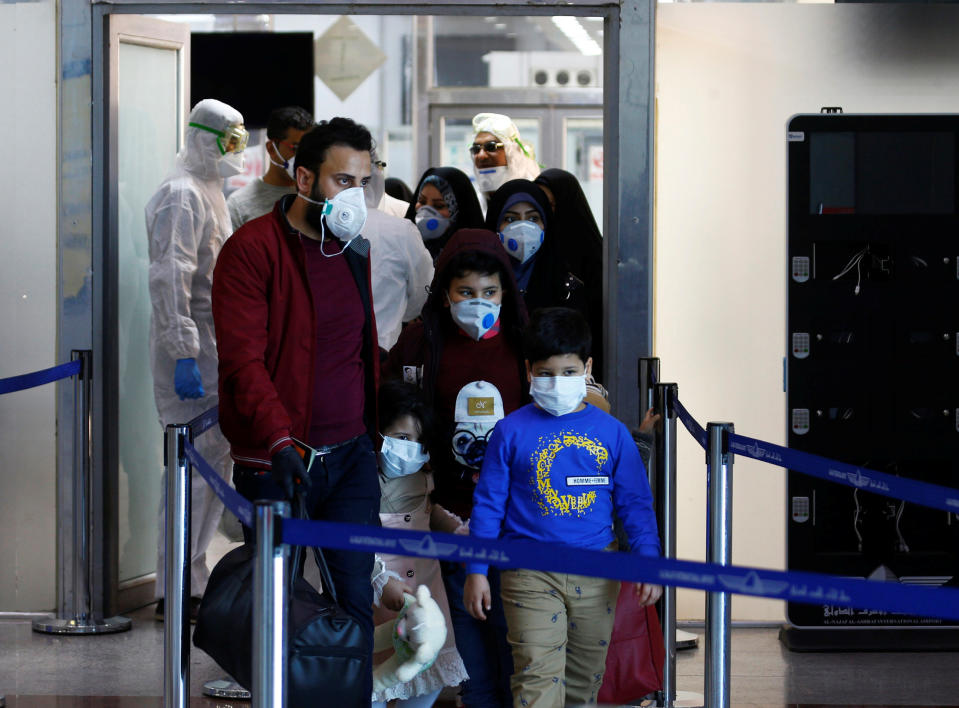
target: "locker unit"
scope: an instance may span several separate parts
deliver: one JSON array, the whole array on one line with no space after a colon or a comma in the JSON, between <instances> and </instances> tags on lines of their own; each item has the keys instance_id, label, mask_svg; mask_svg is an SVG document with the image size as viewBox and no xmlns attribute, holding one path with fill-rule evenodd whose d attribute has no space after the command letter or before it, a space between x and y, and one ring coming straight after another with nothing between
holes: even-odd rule
<instances>
[{"instance_id":1,"label":"locker unit","mask_svg":"<svg viewBox=\"0 0 959 708\"><path fill-rule=\"evenodd\" d=\"M788 446L882 472L959 488L959 133L959 115L879 115L819 114L794 116L787 127L788 197L786 380ZM787 569L931 586L959 583L959 515L906 503L787 471ZM789 602L786 616L795 629L943 627L939 619Z\"/></svg>"}]
</instances>

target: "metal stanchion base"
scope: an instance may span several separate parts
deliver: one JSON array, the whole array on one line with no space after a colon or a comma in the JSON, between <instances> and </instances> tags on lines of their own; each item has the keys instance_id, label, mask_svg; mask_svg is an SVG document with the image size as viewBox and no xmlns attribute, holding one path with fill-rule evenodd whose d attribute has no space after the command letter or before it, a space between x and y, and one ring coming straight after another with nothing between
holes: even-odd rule
<instances>
[{"instance_id":1,"label":"metal stanchion base","mask_svg":"<svg viewBox=\"0 0 959 708\"><path fill-rule=\"evenodd\" d=\"M694 649L698 647L699 641L699 636L695 634L680 629L676 629L675 634L675 646L676 650Z\"/></svg>"},{"instance_id":2,"label":"metal stanchion base","mask_svg":"<svg viewBox=\"0 0 959 708\"><path fill-rule=\"evenodd\" d=\"M251 693L246 689L228 677L225 678L206 682L203 687L203 695L215 698L222 698L238 700L251 700Z\"/></svg>"},{"instance_id":3,"label":"metal stanchion base","mask_svg":"<svg viewBox=\"0 0 959 708\"><path fill-rule=\"evenodd\" d=\"M80 619L49 619L35 620L32 624L33 631L42 633L57 634L83 635L116 633L126 631L131 628L131 619L121 616L117 616L94 622Z\"/></svg>"}]
</instances>

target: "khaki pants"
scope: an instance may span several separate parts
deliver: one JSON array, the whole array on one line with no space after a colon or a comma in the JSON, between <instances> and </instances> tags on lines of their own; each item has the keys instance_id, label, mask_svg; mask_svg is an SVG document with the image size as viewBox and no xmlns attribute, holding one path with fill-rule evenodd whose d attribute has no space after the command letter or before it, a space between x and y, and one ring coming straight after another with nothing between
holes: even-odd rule
<instances>
[{"instance_id":1,"label":"khaki pants","mask_svg":"<svg viewBox=\"0 0 959 708\"><path fill-rule=\"evenodd\" d=\"M502 571L501 594L508 627L508 640L512 648L514 668L511 684L514 707L560 708L568 703L572 705L594 703L602 683L608 646L613 626L620 582L599 578L519 569Z\"/></svg>"}]
</instances>

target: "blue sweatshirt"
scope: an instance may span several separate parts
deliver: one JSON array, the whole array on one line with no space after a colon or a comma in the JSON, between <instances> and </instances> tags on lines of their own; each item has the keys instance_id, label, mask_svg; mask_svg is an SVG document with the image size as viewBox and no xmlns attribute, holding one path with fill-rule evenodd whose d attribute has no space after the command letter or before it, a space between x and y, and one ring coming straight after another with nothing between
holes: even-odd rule
<instances>
[{"instance_id":1,"label":"blue sweatshirt","mask_svg":"<svg viewBox=\"0 0 959 708\"><path fill-rule=\"evenodd\" d=\"M542 541L595 550L605 549L614 539L613 512L622 520L633 550L643 555L659 556L659 539L646 472L631 434L621 422L588 403L583 410L556 417L530 403L502 419L493 430L479 476L470 523L470 535L480 538ZM487 565L468 563L467 572L486 574Z\"/></svg>"}]
</instances>

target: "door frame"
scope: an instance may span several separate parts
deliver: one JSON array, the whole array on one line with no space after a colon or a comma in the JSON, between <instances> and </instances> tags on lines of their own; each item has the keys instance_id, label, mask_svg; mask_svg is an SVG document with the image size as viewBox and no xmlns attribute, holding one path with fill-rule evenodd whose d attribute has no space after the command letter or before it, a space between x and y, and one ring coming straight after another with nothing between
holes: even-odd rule
<instances>
[{"instance_id":1,"label":"door frame","mask_svg":"<svg viewBox=\"0 0 959 708\"><path fill-rule=\"evenodd\" d=\"M639 422L637 358L652 354L654 77L655 23L656 1L578 0L575 5L530 3L526 0L447 0L410 5L406 0L363 0L317 4L284 0L239 2L164 0L96 0L60 4L58 34L60 67L58 157L58 355L65 361L71 349L94 349L93 475L104 490L116 483L116 467L108 471L106 407L108 359L104 357L104 344L109 342L114 324L105 319L108 296L109 198L110 130L107 73L109 45L108 17L114 14L265 14L419 15L421 21L431 15L602 16L604 23L604 148L606 176L604 184L604 297L607 385L613 395L613 413L631 427ZM93 544L103 554L104 568L116 567L116 540L107 539L109 529L116 530L116 507L99 498L93 525ZM58 435L58 464L60 485L73 455L73 442ZM57 421L60 430L69 430L74 405L65 391L58 400ZM100 587L104 613L116 611L115 578L104 577ZM79 293L67 291L78 275L89 285ZM424 48L418 44L414 56L422 61ZM64 495L60 493L58 514L63 512ZM421 89L417 101L426 100Z\"/></svg>"}]
</instances>

